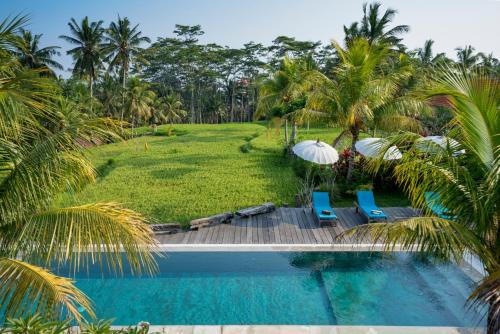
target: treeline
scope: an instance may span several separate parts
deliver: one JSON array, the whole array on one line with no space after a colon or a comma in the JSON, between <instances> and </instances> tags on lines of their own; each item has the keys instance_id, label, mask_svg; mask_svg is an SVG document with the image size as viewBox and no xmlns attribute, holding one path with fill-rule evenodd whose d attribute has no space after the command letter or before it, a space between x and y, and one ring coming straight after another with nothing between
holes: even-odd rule
<instances>
[{"instance_id":1,"label":"treeline","mask_svg":"<svg viewBox=\"0 0 500 334\"><path fill-rule=\"evenodd\" d=\"M159 38L153 43L143 35L138 24L134 25L126 18L119 17L107 27L103 21L92 21L87 16L79 22L72 18L68 24L69 33L59 36L74 47L64 51L73 57L72 75L70 79L58 79L66 97L77 102L81 111L95 116L105 116L127 121L133 126L183 122L201 123L243 122L254 120L259 98L259 86L283 66L283 60L286 55L291 60L307 59L315 69L332 79L340 61L336 50L331 44L324 44L319 41L302 41L286 36L279 36L268 46L252 42L247 43L241 48L231 48L212 43L203 45L198 39L205 33L199 25L191 26L177 25L171 36ZM411 29L407 25L390 26L396 12L393 8L382 11L380 3L364 5L361 20L344 27L344 44L361 37L370 42L383 41L396 53L407 57L419 72L428 72L437 66L457 63L466 68L481 68L492 75L500 73L499 61L491 54L477 53L472 46L457 48L457 62L442 54L433 53L433 41L429 39L421 49L409 50L402 42L402 36ZM19 32L19 47L14 51L23 65L33 68L47 69L43 75L54 75L54 71L63 69L53 58L62 50L56 46L40 47L41 36L24 30Z\"/></svg>"}]
</instances>

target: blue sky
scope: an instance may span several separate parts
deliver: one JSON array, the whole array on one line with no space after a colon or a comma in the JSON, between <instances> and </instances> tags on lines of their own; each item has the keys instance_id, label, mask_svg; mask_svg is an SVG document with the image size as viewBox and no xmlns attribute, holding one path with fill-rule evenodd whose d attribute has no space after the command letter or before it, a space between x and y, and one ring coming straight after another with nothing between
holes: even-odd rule
<instances>
[{"instance_id":1,"label":"blue sky","mask_svg":"<svg viewBox=\"0 0 500 334\"><path fill-rule=\"evenodd\" d=\"M77 1L49 0L0 0L0 17L21 12L31 15L29 28L35 32L44 34L42 44L59 45L63 47L63 54L59 60L67 68L71 67L72 60L64 54L68 46L57 37L68 32L67 23L72 16L78 21L87 14L92 20L103 19L106 25L118 15L127 16L134 23L139 23L142 31L153 40L160 36L170 36L176 23L193 25L200 24L205 32L202 41L237 47L249 41L253 41L268 44L278 35L288 35L303 40L310 40L327 42L333 39L341 40L343 36L342 26L360 19L362 13L361 8L364 1L350 0L152 0L81 0ZM408 24L411 28L411 32L405 35L404 42L411 48L420 47L428 37L435 40L434 48L436 52L447 52L449 56L455 56L454 47L472 44L477 51L492 52L500 58L500 0L387 0L382 2L384 7L390 7L399 10L394 24Z\"/></svg>"}]
</instances>

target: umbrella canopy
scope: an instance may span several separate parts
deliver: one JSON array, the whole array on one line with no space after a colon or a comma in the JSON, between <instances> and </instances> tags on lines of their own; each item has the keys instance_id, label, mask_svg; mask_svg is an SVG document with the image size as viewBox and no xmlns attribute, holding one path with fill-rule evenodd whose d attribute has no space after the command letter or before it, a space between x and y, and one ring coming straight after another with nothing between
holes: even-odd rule
<instances>
[{"instance_id":1,"label":"umbrella canopy","mask_svg":"<svg viewBox=\"0 0 500 334\"><path fill-rule=\"evenodd\" d=\"M356 142L355 145L357 151L364 156L372 158L377 157L386 146L387 146L388 142L387 140L380 138L366 138ZM399 149L395 146L390 146L384 154L383 159L386 160L397 160L402 158L402 154Z\"/></svg>"},{"instance_id":2,"label":"umbrella canopy","mask_svg":"<svg viewBox=\"0 0 500 334\"><path fill-rule=\"evenodd\" d=\"M305 160L315 163L324 165L327 164L333 164L338 161L339 157L338 152L331 146L325 143L320 141L311 140L307 140L298 143L292 149L295 154Z\"/></svg>"},{"instance_id":3,"label":"umbrella canopy","mask_svg":"<svg viewBox=\"0 0 500 334\"><path fill-rule=\"evenodd\" d=\"M449 148L453 150L453 156L464 154L466 150L458 150L460 144L454 139L443 136L427 136L422 138L418 139L417 145L418 149L424 152L431 153L435 153L436 151L429 143L431 142L440 147L444 149L448 149Z\"/></svg>"}]
</instances>

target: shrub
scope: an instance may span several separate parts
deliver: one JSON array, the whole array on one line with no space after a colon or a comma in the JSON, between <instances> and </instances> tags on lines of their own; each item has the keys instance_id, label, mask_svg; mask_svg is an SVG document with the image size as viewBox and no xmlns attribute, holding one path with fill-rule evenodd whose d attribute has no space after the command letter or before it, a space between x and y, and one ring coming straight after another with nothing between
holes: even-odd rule
<instances>
[{"instance_id":1,"label":"shrub","mask_svg":"<svg viewBox=\"0 0 500 334\"><path fill-rule=\"evenodd\" d=\"M12 319L14 318L8 318L5 323L4 328L0 332L4 333L15 334L61 334L66 333L71 326L69 320L61 321L48 321L36 313L35 315L22 318Z\"/></svg>"}]
</instances>

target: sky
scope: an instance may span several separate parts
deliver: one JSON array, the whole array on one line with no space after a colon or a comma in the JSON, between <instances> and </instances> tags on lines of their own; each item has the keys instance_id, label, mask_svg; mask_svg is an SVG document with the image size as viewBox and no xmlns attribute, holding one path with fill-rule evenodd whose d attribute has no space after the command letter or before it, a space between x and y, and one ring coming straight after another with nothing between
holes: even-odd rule
<instances>
[{"instance_id":1,"label":"sky","mask_svg":"<svg viewBox=\"0 0 500 334\"><path fill-rule=\"evenodd\" d=\"M231 47L241 47L245 42L253 41L269 45L274 38L280 35L294 36L299 40L321 41L327 43L333 39L341 41L344 35L343 26L359 20L362 15L362 1L352 0L147 0L0 0L0 19L20 13L30 15L30 22L27 28L36 33L43 33L42 46L51 45L60 45L62 53L58 60L67 69L72 66L72 59L64 53L70 47L57 36L70 33L66 24L72 16L78 21L86 15L92 20L103 20L106 26L119 15L139 24L143 33L154 41L159 37L172 36L175 24L193 25L200 24L205 33L200 42L212 42ZM434 39L434 52L446 52L450 57L455 58L455 47L471 44L478 51L486 53L492 52L500 58L500 0L380 0L384 9L388 7L398 10L394 23L410 25L410 32L404 35L404 42L410 49L421 47L426 39ZM70 76L67 70L62 75Z\"/></svg>"}]
</instances>

